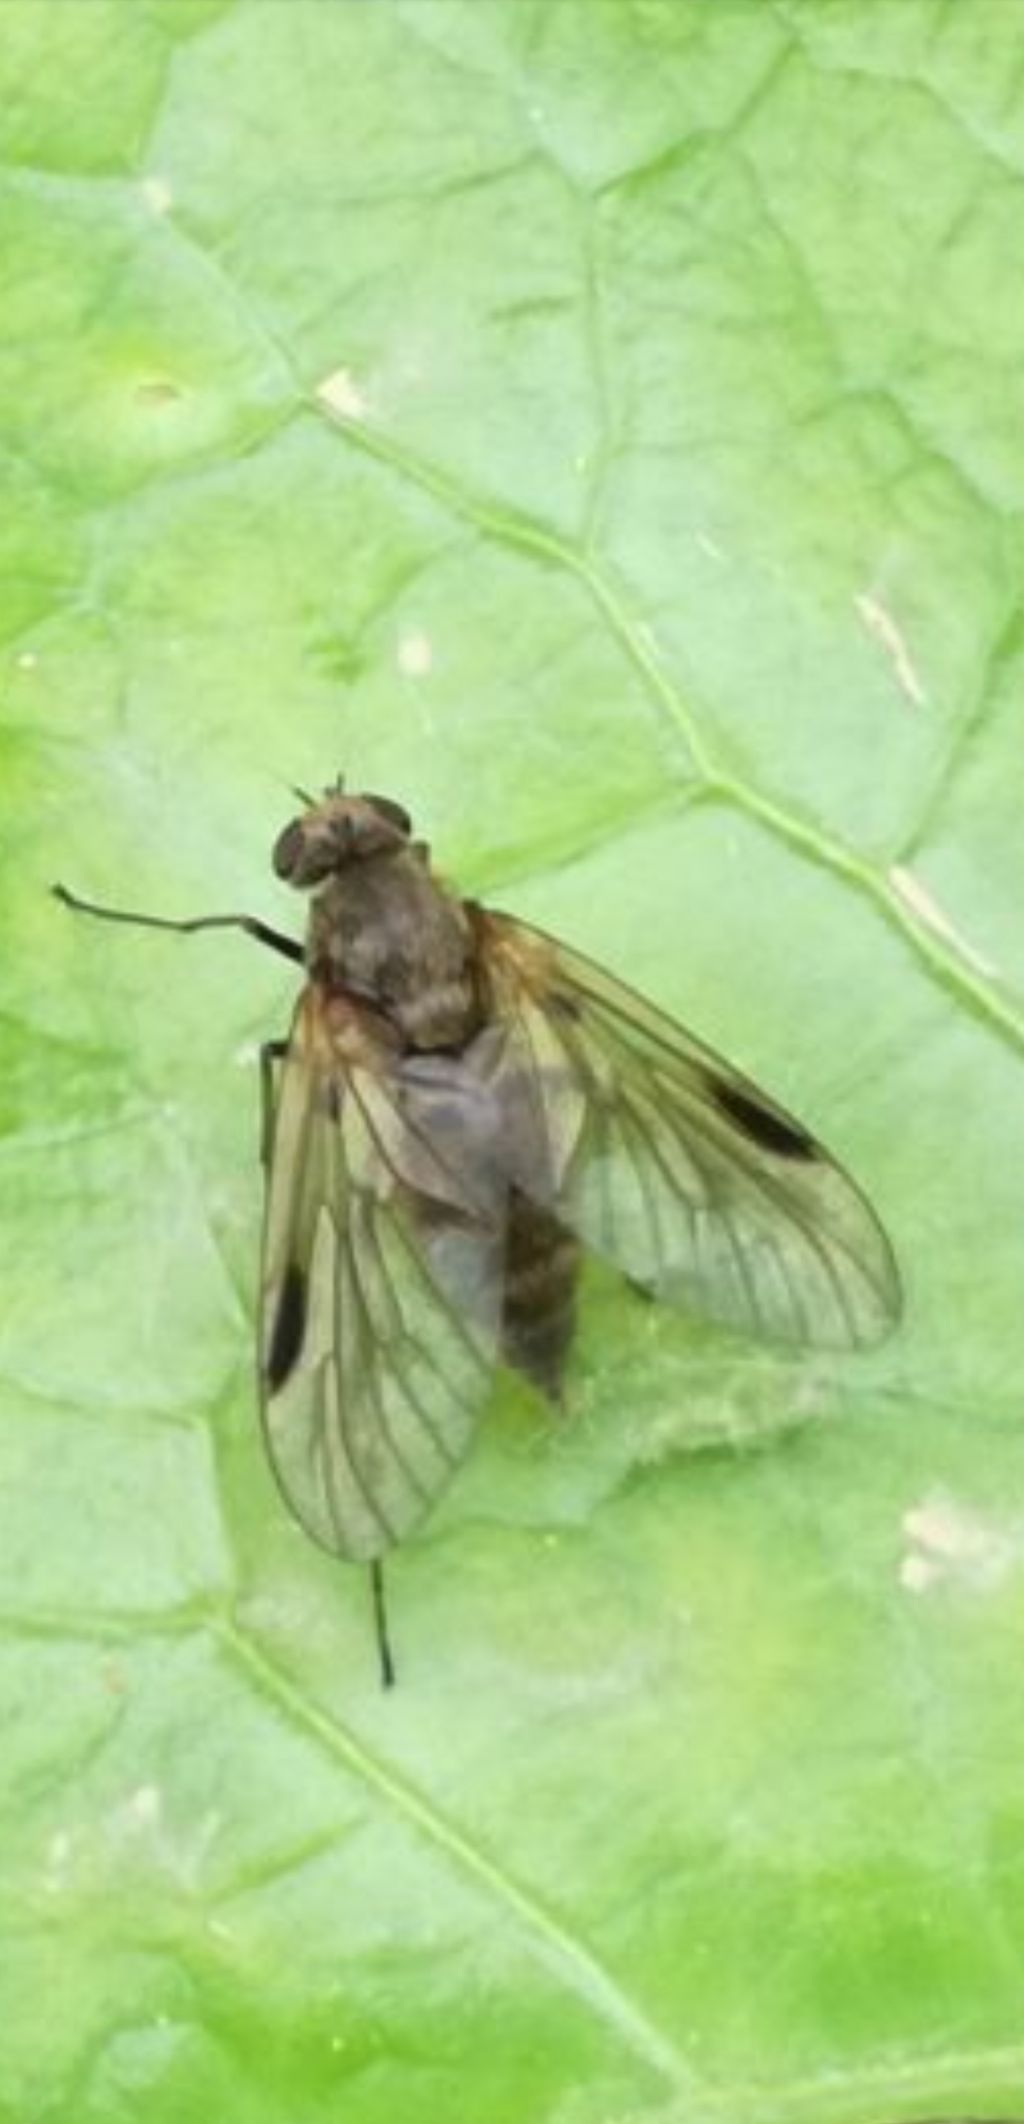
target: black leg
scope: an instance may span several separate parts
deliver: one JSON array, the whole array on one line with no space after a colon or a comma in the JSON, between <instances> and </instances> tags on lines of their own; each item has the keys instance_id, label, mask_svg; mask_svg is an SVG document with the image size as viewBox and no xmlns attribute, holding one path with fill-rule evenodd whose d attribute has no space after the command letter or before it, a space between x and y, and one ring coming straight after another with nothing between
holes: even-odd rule
<instances>
[{"instance_id":1,"label":"black leg","mask_svg":"<svg viewBox=\"0 0 1024 2124\"><path fill-rule=\"evenodd\" d=\"M181 933L194 933L206 929L235 927L296 963L303 963L305 949L301 943L278 932L257 918L239 914L216 915L179 920L105 907L82 899L60 884L52 886L53 894L68 908L105 920Z\"/></svg>"},{"instance_id":2,"label":"black leg","mask_svg":"<svg viewBox=\"0 0 1024 2124\"><path fill-rule=\"evenodd\" d=\"M284 1039L275 1039L263 1043L260 1048L261 1120L261 1162L265 1172L269 1168L276 1108L275 1064L280 1063L288 1051L288 1042Z\"/></svg>"},{"instance_id":3,"label":"black leg","mask_svg":"<svg viewBox=\"0 0 1024 2124\"><path fill-rule=\"evenodd\" d=\"M382 1562L375 1558L370 1565L371 1588L376 1639L378 1648L381 1682L384 1688L393 1687L395 1680L395 1672L387 1625Z\"/></svg>"}]
</instances>

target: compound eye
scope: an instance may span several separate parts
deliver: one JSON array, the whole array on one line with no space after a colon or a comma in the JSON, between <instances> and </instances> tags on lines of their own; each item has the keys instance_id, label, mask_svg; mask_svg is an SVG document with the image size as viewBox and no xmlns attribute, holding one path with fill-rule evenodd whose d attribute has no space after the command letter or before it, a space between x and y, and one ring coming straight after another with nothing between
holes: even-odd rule
<instances>
[{"instance_id":1,"label":"compound eye","mask_svg":"<svg viewBox=\"0 0 1024 2124\"><path fill-rule=\"evenodd\" d=\"M405 809L396 802L385 797L367 793L363 799L382 817L406 836L412 833L412 821Z\"/></svg>"},{"instance_id":2,"label":"compound eye","mask_svg":"<svg viewBox=\"0 0 1024 2124\"><path fill-rule=\"evenodd\" d=\"M278 877L286 880L291 879L301 862L304 851L305 837L301 820L295 819L280 834L275 843L272 856L273 869Z\"/></svg>"}]
</instances>

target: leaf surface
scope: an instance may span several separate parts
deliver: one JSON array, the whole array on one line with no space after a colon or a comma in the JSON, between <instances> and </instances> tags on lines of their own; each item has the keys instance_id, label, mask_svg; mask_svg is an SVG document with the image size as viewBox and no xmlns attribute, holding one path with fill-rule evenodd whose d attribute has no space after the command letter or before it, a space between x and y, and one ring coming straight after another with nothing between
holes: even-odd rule
<instances>
[{"instance_id":1,"label":"leaf surface","mask_svg":"<svg viewBox=\"0 0 1024 2124\"><path fill-rule=\"evenodd\" d=\"M1000 0L705 6L694 0L377 0L373 6L310 0L7 0L1 19L2 784L0 1537L0 2116L25 2124L298 2124L647 2124L714 2116L738 2124L1009 2113L1024 2097L1024 1696L1024 972L1020 621L1024 299L1016 271L1024 162L1024 17ZM445 1504L389 1572L400 1687L378 1689L364 1579L314 1551L283 1512L258 1443L251 1348L259 1201L256 1047L287 1023L295 981L231 933L186 941L73 922L47 885L175 915L242 907L286 928L303 914L267 866L295 782L318 786L338 771L402 798L462 886L567 936L714 1042L825 1138L865 1185L894 1236L908 1292L902 1333L868 1358L782 1357L647 1306L594 1269L564 1425L508 1381Z\"/></svg>"}]
</instances>

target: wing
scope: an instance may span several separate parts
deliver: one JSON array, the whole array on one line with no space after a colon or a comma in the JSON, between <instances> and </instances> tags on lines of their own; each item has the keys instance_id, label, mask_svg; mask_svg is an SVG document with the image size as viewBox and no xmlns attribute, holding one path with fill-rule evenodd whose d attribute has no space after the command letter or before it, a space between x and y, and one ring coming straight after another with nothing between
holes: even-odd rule
<instances>
[{"instance_id":1,"label":"wing","mask_svg":"<svg viewBox=\"0 0 1024 2124\"><path fill-rule=\"evenodd\" d=\"M300 1000L281 1077L275 1113L264 1239L261 1342L264 1429L272 1466L288 1504L307 1531L329 1550L352 1559L373 1559L401 1540L434 1504L468 1448L491 1378L499 1336L506 1188L486 1167L479 1117L484 1095L459 1078L456 1065L403 1076L394 1057L383 1063L358 1036L358 1012L310 986Z\"/></svg>"},{"instance_id":2,"label":"wing","mask_svg":"<svg viewBox=\"0 0 1024 2124\"><path fill-rule=\"evenodd\" d=\"M480 1076L501 1103L509 1178L573 1229L594 1252L611 1260L654 1294L768 1339L832 1347L864 1346L878 1340L899 1316L900 1290L894 1256L877 1218L858 1188L802 1126L717 1055L587 959L517 920L475 910L491 1022L477 1044Z\"/></svg>"}]
</instances>

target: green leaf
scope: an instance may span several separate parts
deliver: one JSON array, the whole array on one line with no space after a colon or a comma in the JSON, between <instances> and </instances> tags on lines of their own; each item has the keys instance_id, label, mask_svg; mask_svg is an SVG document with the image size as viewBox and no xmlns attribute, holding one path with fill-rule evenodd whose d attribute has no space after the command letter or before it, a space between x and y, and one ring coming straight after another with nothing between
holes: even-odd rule
<instances>
[{"instance_id":1,"label":"green leaf","mask_svg":"<svg viewBox=\"0 0 1024 2124\"><path fill-rule=\"evenodd\" d=\"M1024 298L1017 266L1024 158L1024 16L1001 0L793 0L712 8L698 0L89 0L7 0L0 16L3 789L2 1051L0 2117L22 2124L438 2124L772 2124L1007 2112L1024 2097L1024 1695L1024 971L1021 753ZM724 1049L835 1145L892 1229L908 1287L903 1331L868 1359L784 1358L641 1305L608 1274L590 1276L566 1423L504 1380L467 1468L389 1577L400 1686L378 1688L364 1578L314 1551L288 1519L261 1454L250 1353L259 1220L257 1043L286 1026L294 979L230 933L187 941L75 922L47 886L173 914L242 907L292 927L302 912L267 867L293 782L320 785L338 771L407 802L451 876L587 948Z\"/></svg>"}]
</instances>

